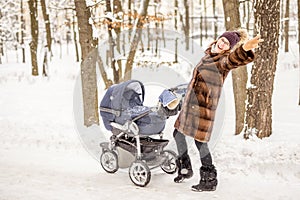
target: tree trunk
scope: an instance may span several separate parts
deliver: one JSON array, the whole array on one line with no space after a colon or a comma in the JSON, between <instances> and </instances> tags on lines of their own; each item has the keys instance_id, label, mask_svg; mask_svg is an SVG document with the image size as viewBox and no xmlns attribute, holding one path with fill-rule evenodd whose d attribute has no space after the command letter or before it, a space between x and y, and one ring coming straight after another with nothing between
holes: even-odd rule
<instances>
[{"instance_id":1,"label":"tree trunk","mask_svg":"<svg viewBox=\"0 0 300 200\"><path fill-rule=\"evenodd\" d=\"M274 79L278 55L279 41L280 17L280 1L266 0L256 0L254 3L255 35L260 33L264 41L256 51L257 57L252 68L251 87L247 90L248 97L248 101L246 119L246 126L244 136L247 139L251 135L255 134L260 138L267 137L272 134L272 100Z\"/></svg>"},{"instance_id":2,"label":"tree trunk","mask_svg":"<svg viewBox=\"0 0 300 200\"><path fill-rule=\"evenodd\" d=\"M233 30L239 28L240 28L241 24L240 20L239 5L239 0L223 0L223 6L224 12L225 24L226 30Z\"/></svg>"},{"instance_id":3,"label":"tree trunk","mask_svg":"<svg viewBox=\"0 0 300 200\"><path fill-rule=\"evenodd\" d=\"M218 25L217 20L218 20L216 12L216 0L213 0L213 8L214 22L214 38L217 38L218 36Z\"/></svg>"},{"instance_id":4,"label":"tree trunk","mask_svg":"<svg viewBox=\"0 0 300 200\"><path fill-rule=\"evenodd\" d=\"M114 30L116 34L116 48L119 54L121 54L121 40L120 36L122 24L125 24L123 23L117 23L117 25L114 29ZM122 4L121 4L120 0L114 0L113 3L113 10L114 14L118 16L117 18L117 20L123 20L118 15L118 13L123 12ZM118 69L118 75L119 79L118 81L120 80L120 76L121 78L123 73L122 61L119 59L117 59Z\"/></svg>"},{"instance_id":5,"label":"tree trunk","mask_svg":"<svg viewBox=\"0 0 300 200\"><path fill-rule=\"evenodd\" d=\"M105 85L105 87L106 89L110 87L112 84L113 86L113 81L107 77L107 74L104 68L104 65L101 57L98 53L97 55L97 62L100 73Z\"/></svg>"},{"instance_id":6,"label":"tree trunk","mask_svg":"<svg viewBox=\"0 0 300 200\"><path fill-rule=\"evenodd\" d=\"M47 14L47 10L45 0L41 0L41 4L43 16L45 24L46 31L47 45L49 52L51 52L52 40L50 25L49 15Z\"/></svg>"},{"instance_id":7,"label":"tree trunk","mask_svg":"<svg viewBox=\"0 0 300 200\"><path fill-rule=\"evenodd\" d=\"M246 15L247 17L246 10L246 2L244 2L246 1L242 2L242 6L243 14L241 18L242 19L242 23L245 24L246 24L246 19L247 19Z\"/></svg>"},{"instance_id":8,"label":"tree trunk","mask_svg":"<svg viewBox=\"0 0 300 200\"><path fill-rule=\"evenodd\" d=\"M113 39L112 32L113 28L112 23L113 23L111 19L109 18L107 18L108 24L107 23L108 29L109 43L109 47L110 63L109 63L111 68L113 72L114 82L117 83L118 83L120 78L119 79L119 74L116 68L115 63L115 52L114 54L115 41ZM112 14L111 3L111 1L110 0L106 0L106 12Z\"/></svg>"},{"instance_id":9,"label":"tree trunk","mask_svg":"<svg viewBox=\"0 0 300 200\"><path fill-rule=\"evenodd\" d=\"M190 27L189 16L190 18L189 11L189 4L188 0L184 0L185 14L185 23L184 30L185 34L186 50L190 49L189 48L189 37Z\"/></svg>"},{"instance_id":10,"label":"tree trunk","mask_svg":"<svg viewBox=\"0 0 300 200\"><path fill-rule=\"evenodd\" d=\"M299 65L298 63L299 71L299 100L298 104L300 107L300 0L298 0L298 53Z\"/></svg>"},{"instance_id":11,"label":"tree trunk","mask_svg":"<svg viewBox=\"0 0 300 200\"><path fill-rule=\"evenodd\" d=\"M245 66L243 66L231 71L233 72L232 73L233 89L235 104L235 112L236 120L235 133L236 135L241 133L244 127L245 111L246 111L245 104L247 96L246 91L247 80L248 80L247 70ZM239 28L241 25L240 21L239 4L238 0L223 0L224 15L225 21L226 30L233 30Z\"/></svg>"},{"instance_id":12,"label":"tree trunk","mask_svg":"<svg viewBox=\"0 0 300 200\"><path fill-rule=\"evenodd\" d=\"M247 1L247 17L246 28L249 32L250 28L251 11L252 9L251 8L252 4L250 4L250 1Z\"/></svg>"},{"instance_id":13,"label":"tree trunk","mask_svg":"<svg viewBox=\"0 0 300 200\"><path fill-rule=\"evenodd\" d=\"M287 0L286 1L285 17L284 25L285 23L284 28L285 42L285 46L284 51L287 52L289 51L289 7L290 3L289 2L291 1Z\"/></svg>"},{"instance_id":14,"label":"tree trunk","mask_svg":"<svg viewBox=\"0 0 300 200\"><path fill-rule=\"evenodd\" d=\"M202 34L203 26L203 12L200 12L200 21L199 25L200 29L199 27L200 34L199 37L200 41L198 42L200 42L200 46L203 46L203 32ZM202 11L203 5L202 4L202 0L199 0L199 5Z\"/></svg>"},{"instance_id":15,"label":"tree trunk","mask_svg":"<svg viewBox=\"0 0 300 200\"><path fill-rule=\"evenodd\" d=\"M38 21L37 4L37 0L29 0L28 2L29 6L31 23L31 36L32 38L30 44L31 59L32 69L32 75L34 76L38 76L38 67L37 56L38 38L38 33L39 35L38 28Z\"/></svg>"},{"instance_id":16,"label":"tree trunk","mask_svg":"<svg viewBox=\"0 0 300 200\"><path fill-rule=\"evenodd\" d=\"M131 37L132 28L133 28L132 18L134 14L134 13L132 9L132 0L128 0L128 17L129 15L128 22L128 29L129 27L128 34L129 32L128 37L128 41L130 41Z\"/></svg>"},{"instance_id":17,"label":"tree trunk","mask_svg":"<svg viewBox=\"0 0 300 200\"><path fill-rule=\"evenodd\" d=\"M79 41L81 48L81 58L82 56L81 69L82 93L83 98L84 120L84 125L88 127L94 124L99 124L98 104L97 93L97 79L96 74L97 46L97 40L94 40L92 34L92 27L89 23L89 19L91 14L89 9L87 7L85 1L79 0L75 0L75 5L76 13L78 21L79 37Z\"/></svg>"},{"instance_id":18,"label":"tree trunk","mask_svg":"<svg viewBox=\"0 0 300 200\"><path fill-rule=\"evenodd\" d=\"M204 0L204 22L205 36L206 40L208 37L208 30L207 15L207 5L206 0Z\"/></svg>"},{"instance_id":19,"label":"tree trunk","mask_svg":"<svg viewBox=\"0 0 300 200\"><path fill-rule=\"evenodd\" d=\"M79 62L80 59L79 56L78 44L77 39L77 33L75 28L75 24L76 14L74 10L73 10L72 14L73 16L73 20L72 24L73 32L74 41L76 56L76 62Z\"/></svg>"},{"instance_id":20,"label":"tree trunk","mask_svg":"<svg viewBox=\"0 0 300 200\"><path fill-rule=\"evenodd\" d=\"M108 24L107 24L109 40L109 56L111 57L110 62L109 64L112 69L113 73L113 77L114 83L119 83L122 76L122 63L120 59L117 60L115 57L115 48L120 54L121 52L120 37L121 27L121 23L119 22L113 22L111 18L107 18ZM113 10L111 7L111 0L106 0L106 12L109 13L113 13L115 17L120 12L122 12L122 8L121 3L119 0L113 0ZM106 85L111 83L107 83L111 81L112 80L105 79L104 81ZM113 38L113 34L112 32L113 30L116 34L116 39ZM121 20L118 16L116 20ZM102 75L102 77L107 77L106 75ZM117 69L116 64L118 64L118 68ZM102 62L98 62L99 65Z\"/></svg>"},{"instance_id":21,"label":"tree trunk","mask_svg":"<svg viewBox=\"0 0 300 200\"><path fill-rule=\"evenodd\" d=\"M3 48L3 42L1 37L0 40L0 64L2 64L2 60L3 50L2 46ZM0 29L0 33L1 35L1 31Z\"/></svg>"},{"instance_id":22,"label":"tree trunk","mask_svg":"<svg viewBox=\"0 0 300 200\"><path fill-rule=\"evenodd\" d=\"M174 19L175 19L174 23L174 27L176 32L178 31L178 0L174 0ZM175 42L175 48L174 63L178 63L178 37L176 37Z\"/></svg>"},{"instance_id":23,"label":"tree trunk","mask_svg":"<svg viewBox=\"0 0 300 200\"><path fill-rule=\"evenodd\" d=\"M147 26L147 51L149 51L151 47L151 37L150 30L150 26Z\"/></svg>"},{"instance_id":24,"label":"tree trunk","mask_svg":"<svg viewBox=\"0 0 300 200\"><path fill-rule=\"evenodd\" d=\"M130 51L127 60L125 70L124 80L130 80L131 78L132 69L135 55L137 50L138 45L140 41L143 28L143 27L147 13L148 6L149 4L149 0L143 0L141 4L142 8L136 23L135 31L133 40L131 43Z\"/></svg>"},{"instance_id":25,"label":"tree trunk","mask_svg":"<svg viewBox=\"0 0 300 200\"><path fill-rule=\"evenodd\" d=\"M201 12L200 21L200 46L203 46L203 31L202 33L203 27L203 16Z\"/></svg>"},{"instance_id":26,"label":"tree trunk","mask_svg":"<svg viewBox=\"0 0 300 200\"><path fill-rule=\"evenodd\" d=\"M44 55L43 64L43 68L42 75L46 77L48 77L48 67L49 69L48 61L48 57L49 49L46 47L44 47Z\"/></svg>"},{"instance_id":27,"label":"tree trunk","mask_svg":"<svg viewBox=\"0 0 300 200\"><path fill-rule=\"evenodd\" d=\"M239 2L242 3L243 14L242 19L243 24L247 25L246 26L246 29L249 31L250 28L249 25L250 20L251 16L250 17L251 13L250 2L249 0L245 1Z\"/></svg>"},{"instance_id":28,"label":"tree trunk","mask_svg":"<svg viewBox=\"0 0 300 200\"><path fill-rule=\"evenodd\" d=\"M159 20L155 20L155 28L156 32L155 36L156 34L155 45L155 56L158 57L158 42L159 44L158 40L159 38L158 34L158 31L157 31L159 27L159 22L157 21ZM157 3L155 6L155 12L154 10L155 14L154 15L155 19L158 19L157 18Z\"/></svg>"},{"instance_id":29,"label":"tree trunk","mask_svg":"<svg viewBox=\"0 0 300 200\"><path fill-rule=\"evenodd\" d=\"M20 18L21 24L21 31L20 35L21 39L20 42L22 50L22 62L24 63L26 62L25 55L25 51L24 36L25 25L24 14L24 9L23 0L21 0L21 6L20 4L21 10L21 20Z\"/></svg>"},{"instance_id":30,"label":"tree trunk","mask_svg":"<svg viewBox=\"0 0 300 200\"><path fill-rule=\"evenodd\" d=\"M280 27L280 45L283 46L284 38L284 0L281 0L281 4L280 9L281 7L280 18L280 22L281 20Z\"/></svg>"},{"instance_id":31,"label":"tree trunk","mask_svg":"<svg viewBox=\"0 0 300 200\"><path fill-rule=\"evenodd\" d=\"M3 50L3 40L1 36L0 39L0 64L2 64L2 60ZM0 21L3 16L2 12L1 11L0 9ZM2 31L0 28L0 35L2 35Z\"/></svg>"}]
</instances>

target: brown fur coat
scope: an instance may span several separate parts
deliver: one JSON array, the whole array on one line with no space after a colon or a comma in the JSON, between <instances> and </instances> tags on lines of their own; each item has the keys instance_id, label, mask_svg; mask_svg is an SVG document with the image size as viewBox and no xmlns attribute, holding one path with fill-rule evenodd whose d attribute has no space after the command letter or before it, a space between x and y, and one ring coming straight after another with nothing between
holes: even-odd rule
<instances>
[{"instance_id":1,"label":"brown fur coat","mask_svg":"<svg viewBox=\"0 0 300 200\"><path fill-rule=\"evenodd\" d=\"M175 123L174 127L179 131L184 134L192 137L196 140L202 142L208 142L210 139L214 122L216 110L224 82L230 70L247 64L253 61L254 57L254 53L251 51L244 51L241 45L231 52L228 51L220 54L215 53L211 53L211 46L205 51L205 55L194 69L192 78L188 86L188 88L183 105L182 109Z\"/></svg>"}]
</instances>

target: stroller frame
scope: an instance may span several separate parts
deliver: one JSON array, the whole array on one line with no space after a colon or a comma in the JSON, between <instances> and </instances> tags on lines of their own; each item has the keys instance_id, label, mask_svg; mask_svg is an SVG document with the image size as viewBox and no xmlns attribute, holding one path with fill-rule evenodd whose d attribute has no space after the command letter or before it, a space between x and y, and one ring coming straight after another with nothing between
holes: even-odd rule
<instances>
[{"instance_id":1,"label":"stroller frame","mask_svg":"<svg viewBox=\"0 0 300 200\"><path fill-rule=\"evenodd\" d=\"M118 158L119 160L117 146L129 152L133 155L134 159L129 168L129 176L132 182L136 185L142 187L146 186L150 182L151 176L151 170L155 168L161 167L162 170L168 174L174 174L177 170L176 160L177 156L176 153L170 150L163 150L164 146L168 145L168 140L162 139L163 133L160 134L160 139L155 139L139 134L139 128L135 121L144 116L148 114L148 112L145 112L131 121L127 121L123 126L117 123L111 122L112 127L114 127L114 132L119 132L110 137L110 142L106 142L100 143L102 149L102 153L100 157L100 162L102 167L106 172L110 173L114 173L119 170ZM142 151L142 147L143 141L148 141L146 140L150 140L150 142L154 142L157 147L155 152L147 157L148 154L144 155ZM127 146L123 144L128 140L123 139L123 137L132 137L137 145L127 142Z\"/></svg>"},{"instance_id":2,"label":"stroller frame","mask_svg":"<svg viewBox=\"0 0 300 200\"><path fill-rule=\"evenodd\" d=\"M163 129L158 129L153 133L145 133L145 128L141 130L137 123L139 119L141 119L151 113L159 113L159 115L163 115L168 117L176 114L180 108L178 105L178 109L166 114L170 110L166 110L160 103L157 107L153 107L140 113L132 119L126 119L126 122L117 123L108 116L109 126L107 122L104 126L114 134L110 138L110 142L103 142L99 144L102 149L102 153L100 156L100 162L103 169L109 173L115 173L120 168L119 163L122 157L122 153L126 153L130 161L128 166L129 168L129 176L132 182L136 185L142 187L146 186L150 182L151 176L151 170L159 167L168 174L174 174L177 170L176 160L177 158L177 154L170 150L164 150L164 147L168 145L169 140L163 138ZM113 109L108 106L100 106L100 110L102 113L109 113L114 116L118 117L122 114L122 110L118 109L119 104ZM180 94L183 98L185 90L180 88L187 85L180 85L175 88L169 90L175 93ZM124 88L121 89L117 88L115 95L123 92ZM127 82L138 82L142 87L142 92L144 92L144 88L141 82L133 80ZM159 139L151 137L153 135L158 135ZM142 94L142 98L144 98L144 94ZM117 105L112 103L112 106Z\"/></svg>"}]
</instances>

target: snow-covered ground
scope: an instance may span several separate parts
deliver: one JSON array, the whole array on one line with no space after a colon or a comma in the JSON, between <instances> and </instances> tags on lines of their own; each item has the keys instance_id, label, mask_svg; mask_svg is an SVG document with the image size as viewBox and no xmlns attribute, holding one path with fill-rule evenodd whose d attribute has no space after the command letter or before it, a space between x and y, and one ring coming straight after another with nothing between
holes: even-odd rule
<instances>
[{"instance_id":1,"label":"snow-covered ground","mask_svg":"<svg viewBox=\"0 0 300 200\"><path fill-rule=\"evenodd\" d=\"M265 199L278 200L295 200L300 198L300 122L300 107L298 106L299 70L292 67L286 67L289 57L280 61L276 76L273 103L273 133L271 137L261 140L256 138L252 138L246 141L240 136L234 136L234 115L233 98L231 86L231 77L228 77L224 90L226 94L226 114L221 137L213 150L213 158L218 171L219 185L215 192L194 193L189 187L199 181L197 155L191 148L193 166L195 171L194 177L179 184L173 182L174 175L169 175L157 170L153 172L150 183L144 188L137 187L131 182L127 172L120 170L114 174L108 174L102 169L100 164L89 151L84 148L74 122L73 109L73 94L75 81L79 71L79 64L74 62L73 54L65 55L61 60L56 57L50 64L51 78L37 77L30 77L30 64L22 64L9 60L0 66L0 196L0 200L42 200L68 199L72 200L93 199L180 199L221 199L261 200ZM172 124L168 125L165 134L172 135Z\"/></svg>"}]
</instances>

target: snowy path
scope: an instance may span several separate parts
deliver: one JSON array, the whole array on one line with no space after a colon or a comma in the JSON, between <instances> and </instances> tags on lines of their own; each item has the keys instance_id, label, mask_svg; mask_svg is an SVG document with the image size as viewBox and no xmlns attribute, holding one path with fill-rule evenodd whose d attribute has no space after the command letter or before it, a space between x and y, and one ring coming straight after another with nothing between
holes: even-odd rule
<instances>
[{"instance_id":1,"label":"snowy path","mask_svg":"<svg viewBox=\"0 0 300 200\"><path fill-rule=\"evenodd\" d=\"M180 184L173 183L174 175L168 175L159 171L154 171L149 185L145 188L136 187L130 180L126 171L121 170L114 174L108 174L103 171L98 161L93 158L82 146L74 126L72 109L74 80L76 75L76 70L61 68L53 73L57 73L49 81L41 78L33 79L23 74L28 73L21 66L12 68L5 66L0 66L0 110L0 200L75 200L130 199L134 200L147 199L175 199L186 200L190 199L251 200L295 200L300 198L300 145L299 126L300 109L294 105L297 93L296 83L297 77L293 71L282 72L277 80L278 84L276 88L274 104L274 134L271 138L260 141L256 139L246 141L232 135L233 123L233 112L230 107L224 125L224 134L213 152L215 161L219 174L219 186L215 192L207 193L196 193L190 191L190 186L198 182L198 163L194 163L195 177ZM232 95L227 95L228 102L232 102ZM196 154L192 154L192 161L196 160ZM283 105L281 96L285 96Z\"/></svg>"},{"instance_id":2,"label":"snowy path","mask_svg":"<svg viewBox=\"0 0 300 200\"><path fill-rule=\"evenodd\" d=\"M262 199L296 199L300 196L299 185L288 181L272 176L268 180L267 176L261 174L237 175L222 175L219 180L220 184L217 191L212 193L194 193L189 190L190 186L199 180L195 177L179 185L172 182L173 176L155 172L149 185L145 188L140 188L133 185L126 172L120 171L115 174L108 174L103 172L98 162L92 159L82 148L72 151L67 151L63 150L57 151L42 150L38 148L19 149L1 149L0 154L1 158L0 163L0 188L1 200L7 199L11 200L28 199L32 200L39 199L47 200L66 199L133 199L197 199L201 196L201 199L241 199L245 200Z\"/></svg>"}]
</instances>

